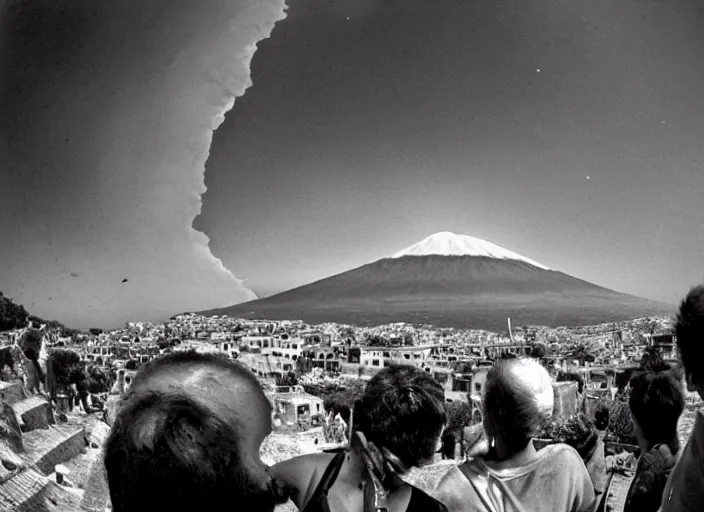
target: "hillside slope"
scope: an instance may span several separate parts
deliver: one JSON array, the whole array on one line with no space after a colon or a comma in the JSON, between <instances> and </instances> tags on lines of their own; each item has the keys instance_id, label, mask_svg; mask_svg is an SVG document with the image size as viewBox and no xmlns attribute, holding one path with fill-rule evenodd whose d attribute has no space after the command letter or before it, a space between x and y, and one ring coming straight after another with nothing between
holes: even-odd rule
<instances>
[{"instance_id":1,"label":"hillside slope","mask_svg":"<svg viewBox=\"0 0 704 512\"><path fill-rule=\"evenodd\" d=\"M627 319L640 316L672 314L674 307L606 289L560 272L538 267L525 261L479 256L401 256L380 260L346 272L263 299L202 313L247 318L285 319L301 319L310 323L334 322L364 325L373 325L394 322L424 323L462 328L505 329L507 316L516 325L527 324L552 326L590 324Z\"/></svg>"}]
</instances>

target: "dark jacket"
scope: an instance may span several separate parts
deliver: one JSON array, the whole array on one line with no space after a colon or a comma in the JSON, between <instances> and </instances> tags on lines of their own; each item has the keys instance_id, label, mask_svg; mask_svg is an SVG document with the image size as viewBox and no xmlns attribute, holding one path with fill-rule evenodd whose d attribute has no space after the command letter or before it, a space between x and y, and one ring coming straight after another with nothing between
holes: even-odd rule
<instances>
[{"instance_id":1,"label":"dark jacket","mask_svg":"<svg viewBox=\"0 0 704 512\"><path fill-rule=\"evenodd\" d=\"M641 456L637 464L636 473L630 487L623 512L658 512L667 480L677 460L671 449L665 444L659 444Z\"/></svg>"}]
</instances>

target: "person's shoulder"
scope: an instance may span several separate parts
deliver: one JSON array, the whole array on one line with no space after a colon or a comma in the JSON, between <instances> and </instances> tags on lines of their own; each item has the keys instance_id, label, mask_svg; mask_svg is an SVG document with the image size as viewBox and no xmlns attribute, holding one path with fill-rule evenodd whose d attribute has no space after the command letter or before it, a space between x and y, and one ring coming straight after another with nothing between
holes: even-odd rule
<instances>
[{"instance_id":1,"label":"person's shoulder","mask_svg":"<svg viewBox=\"0 0 704 512\"><path fill-rule=\"evenodd\" d=\"M325 471L334 458L336 454L320 453L314 453L297 456L277 463L269 468L269 474L286 487L292 490L292 494L291 498L299 509L310 496Z\"/></svg>"},{"instance_id":2,"label":"person's shoulder","mask_svg":"<svg viewBox=\"0 0 704 512\"><path fill-rule=\"evenodd\" d=\"M571 446L565 443L555 443L545 446L539 453L545 458L553 460L557 459L562 460L576 460L583 461L577 450Z\"/></svg>"},{"instance_id":3,"label":"person's shoulder","mask_svg":"<svg viewBox=\"0 0 704 512\"><path fill-rule=\"evenodd\" d=\"M448 512L448 507L438 499L430 495L417 487L412 486L412 491L411 500L406 512Z\"/></svg>"},{"instance_id":4,"label":"person's shoulder","mask_svg":"<svg viewBox=\"0 0 704 512\"><path fill-rule=\"evenodd\" d=\"M456 488L458 484L461 484L467 480L462 469L465 465L473 463L473 459L469 459L457 465L452 465L438 480L435 489Z\"/></svg>"},{"instance_id":5,"label":"person's shoulder","mask_svg":"<svg viewBox=\"0 0 704 512\"><path fill-rule=\"evenodd\" d=\"M302 476L307 479L314 473L324 471L337 454L331 453L313 453L297 456L277 463L270 468L270 473L279 478L289 480L300 480Z\"/></svg>"},{"instance_id":6,"label":"person's shoulder","mask_svg":"<svg viewBox=\"0 0 704 512\"><path fill-rule=\"evenodd\" d=\"M471 464L474 462L470 459L458 465L453 465L438 481L431 493L431 497L439 501L448 509L453 511L464 510L467 508L467 500L472 492L472 487L461 468L466 464Z\"/></svg>"},{"instance_id":7,"label":"person's shoulder","mask_svg":"<svg viewBox=\"0 0 704 512\"><path fill-rule=\"evenodd\" d=\"M567 444L561 443L555 443L545 447L539 452L543 462L542 465L552 468L557 473L561 473L566 469L570 470L570 474L574 474L574 470L588 472L584 461L575 448Z\"/></svg>"}]
</instances>

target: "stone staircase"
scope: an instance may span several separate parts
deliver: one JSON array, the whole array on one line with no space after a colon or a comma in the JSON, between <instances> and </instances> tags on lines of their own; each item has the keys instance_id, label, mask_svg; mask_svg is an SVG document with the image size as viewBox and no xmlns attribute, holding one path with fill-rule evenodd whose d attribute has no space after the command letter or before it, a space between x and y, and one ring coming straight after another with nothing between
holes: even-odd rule
<instances>
[{"instance_id":1,"label":"stone staircase","mask_svg":"<svg viewBox=\"0 0 704 512\"><path fill-rule=\"evenodd\" d=\"M19 380L13 381L0 381L0 398L12 407L20 424L24 452L17 454L23 462L21 469L10 469L0 483L0 510L11 512L66 512L78 510L82 495L80 489L66 487L58 484L52 479L55 465L66 463L78 457L86 451L86 430L82 423L71 417L65 423L57 424L48 401L39 395L28 396ZM0 430L0 442L3 435Z\"/></svg>"}]
</instances>

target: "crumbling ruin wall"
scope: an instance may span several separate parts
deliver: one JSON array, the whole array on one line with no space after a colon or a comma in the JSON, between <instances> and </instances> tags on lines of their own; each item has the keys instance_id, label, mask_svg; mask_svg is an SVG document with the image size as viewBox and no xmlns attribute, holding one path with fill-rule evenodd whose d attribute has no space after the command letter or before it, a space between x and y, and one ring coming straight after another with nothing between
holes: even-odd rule
<instances>
[{"instance_id":1,"label":"crumbling ruin wall","mask_svg":"<svg viewBox=\"0 0 704 512\"><path fill-rule=\"evenodd\" d=\"M367 366L355 363L340 362L340 373L346 376L359 377L370 377L374 375L379 372L382 368Z\"/></svg>"},{"instance_id":2,"label":"crumbling ruin wall","mask_svg":"<svg viewBox=\"0 0 704 512\"><path fill-rule=\"evenodd\" d=\"M578 391L578 382L553 382L554 400L554 404L553 415L555 419L568 417L578 413L580 398Z\"/></svg>"},{"instance_id":3,"label":"crumbling ruin wall","mask_svg":"<svg viewBox=\"0 0 704 512\"><path fill-rule=\"evenodd\" d=\"M0 380L7 382L14 380L18 380L22 382L24 390L36 390L40 382L34 363L25 356L19 346L15 344L7 345L0 348Z\"/></svg>"},{"instance_id":4,"label":"crumbling ruin wall","mask_svg":"<svg viewBox=\"0 0 704 512\"><path fill-rule=\"evenodd\" d=\"M23 466L23 455L25 451L22 438L20 423L12 406L4 400L0 400L0 483L12 476L13 470Z\"/></svg>"},{"instance_id":5,"label":"crumbling ruin wall","mask_svg":"<svg viewBox=\"0 0 704 512\"><path fill-rule=\"evenodd\" d=\"M612 398L610 389L596 389L594 390L589 390L585 397L584 410L585 416L594 422L597 407L600 402L605 401L611 401Z\"/></svg>"},{"instance_id":6,"label":"crumbling ruin wall","mask_svg":"<svg viewBox=\"0 0 704 512\"><path fill-rule=\"evenodd\" d=\"M23 332L18 340L18 344L23 354L28 360L29 364L32 368L32 372L38 374L38 382L43 382L46 376L48 352L46 344L45 330L30 328Z\"/></svg>"}]
</instances>

